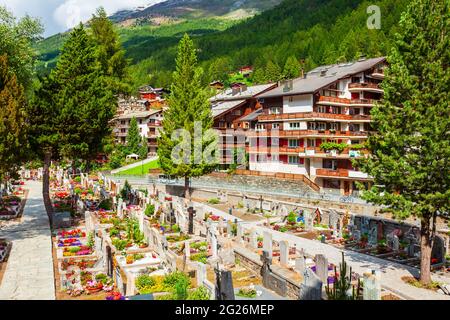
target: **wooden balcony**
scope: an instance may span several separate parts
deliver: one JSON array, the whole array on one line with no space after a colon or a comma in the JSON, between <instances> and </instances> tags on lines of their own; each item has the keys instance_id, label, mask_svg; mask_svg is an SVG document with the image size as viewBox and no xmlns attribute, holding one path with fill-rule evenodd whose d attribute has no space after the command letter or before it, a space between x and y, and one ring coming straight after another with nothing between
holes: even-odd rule
<instances>
[{"instance_id":1,"label":"wooden balcony","mask_svg":"<svg viewBox=\"0 0 450 320\"><path fill-rule=\"evenodd\" d=\"M384 91L380 88L378 84L374 83L369 83L365 82L367 83L350 83L348 87L349 89L349 91L366 91L379 93L383 93Z\"/></svg>"},{"instance_id":2,"label":"wooden balcony","mask_svg":"<svg viewBox=\"0 0 450 320\"><path fill-rule=\"evenodd\" d=\"M371 75L372 78L379 79L381 80L384 79L385 75L384 74L384 70L380 68L376 68L376 70L375 68Z\"/></svg>"},{"instance_id":3,"label":"wooden balcony","mask_svg":"<svg viewBox=\"0 0 450 320\"><path fill-rule=\"evenodd\" d=\"M290 137L294 138L311 137L325 137L340 138L338 137L346 138L353 137L364 138L368 138L368 132L364 131L353 131L325 130L268 130L264 131L254 131L248 132L248 137Z\"/></svg>"},{"instance_id":4,"label":"wooden balcony","mask_svg":"<svg viewBox=\"0 0 450 320\"><path fill-rule=\"evenodd\" d=\"M339 169L335 170L329 169L317 169L316 172L316 176L331 177L341 177L348 178L349 176L349 170L347 169Z\"/></svg>"},{"instance_id":5,"label":"wooden balcony","mask_svg":"<svg viewBox=\"0 0 450 320\"><path fill-rule=\"evenodd\" d=\"M317 104L324 105L347 106L348 105L349 105L351 100L346 98L342 98L326 96L320 96L319 101L317 101Z\"/></svg>"},{"instance_id":6,"label":"wooden balcony","mask_svg":"<svg viewBox=\"0 0 450 320\"><path fill-rule=\"evenodd\" d=\"M356 121L360 120L365 121L370 121L371 119L370 115L354 115L340 114L328 113L310 112L305 113L290 113L274 115L262 115L258 117L258 121L265 122L275 121L280 120L299 120L306 119L331 120L352 121Z\"/></svg>"}]
</instances>

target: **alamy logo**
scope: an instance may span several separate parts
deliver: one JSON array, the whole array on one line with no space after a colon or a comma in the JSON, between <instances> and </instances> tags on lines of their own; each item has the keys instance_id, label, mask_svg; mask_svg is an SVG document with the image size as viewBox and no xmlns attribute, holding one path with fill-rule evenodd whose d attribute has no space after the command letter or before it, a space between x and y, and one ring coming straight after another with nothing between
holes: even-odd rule
<instances>
[{"instance_id":1,"label":"alamy logo","mask_svg":"<svg viewBox=\"0 0 450 320\"><path fill-rule=\"evenodd\" d=\"M371 15L367 18L367 28L370 29L381 29L381 10L379 6L376 5L372 5L367 8L367 14Z\"/></svg>"}]
</instances>

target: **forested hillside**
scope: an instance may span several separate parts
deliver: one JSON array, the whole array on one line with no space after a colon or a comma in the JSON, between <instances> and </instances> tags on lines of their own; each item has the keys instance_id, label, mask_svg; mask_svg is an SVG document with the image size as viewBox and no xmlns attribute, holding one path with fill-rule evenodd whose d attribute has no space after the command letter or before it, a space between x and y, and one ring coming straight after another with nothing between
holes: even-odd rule
<instances>
[{"instance_id":1,"label":"forested hillside","mask_svg":"<svg viewBox=\"0 0 450 320\"><path fill-rule=\"evenodd\" d=\"M147 26L128 28L119 28L122 41L131 63L130 70L133 88L146 83L158 86L167 86L171 81L177 42L185 31L193 35L199 50L199 60L205 72L204 82L216 79L224 80L228 72L245 65L255 66L254 82L262 82L273 79L273 74L281 73L289 57L302 61L306 71L320 64L328 64L357 58L361 55L372 56L385 55L388 51L400 17L401 12L405 9L408 0L398 0L394 2L389 0L374 1L352 0L285 0L279 6L239 23L218 18L194 20L159 27ZM366 23L369 16L366 11L369 5L378 5L381 10L381 30L368 30ZM55 37L44 41L39 46L44 61L52 61L57 54L57 41Z\"/></svg>"}]
</instances>

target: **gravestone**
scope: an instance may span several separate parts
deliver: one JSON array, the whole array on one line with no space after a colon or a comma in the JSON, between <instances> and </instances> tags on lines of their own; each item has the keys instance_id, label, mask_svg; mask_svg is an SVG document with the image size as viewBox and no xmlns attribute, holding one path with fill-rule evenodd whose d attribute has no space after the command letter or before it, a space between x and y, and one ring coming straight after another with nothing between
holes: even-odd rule
<instances>
[{"instance_id":1,"label":"gravestone","mask_svg":"<svg viewBox=\"0 0 450 320\"><path fill-rule=\"evenodd\" d=\"M357 241L360 241L361 237L361 231L359 230L354 230L352 234Z\"/></svg>"},{"instance_id":2,"label":"gravestone","mask_svg":"<svg viewBox=\"0 0 450 320\"><path fill-rule=\"evenodd\" d=\"M327 283L328 275L328 262L327 258L323 255L321 254L319 254L315 256L316 268L316 273L319 278L323 283Z\"/></svg>"},{"instance_id":3,"label":"gravestone","mask_svg":"<svg viewBox=\"0 0 450 320\"><path fill-rule=\"evenodd\" d=\"M237 225L237 235L236 235L238 243L241 243L243 239L243 229L242 224L238 222Z\"/></svg>"},{"instance_id":4,"label":"gravestone","mask_svg":"<svg viewBox=\"0 0 450 320\"><path fill-rule=\"evenodd\" d=\"M361 226L360 228L361 234L369 234L370 230L369 231L370 219L368 217L362 216L361 217Z\"/></svg>"},{"instance_id":5,"label":"gravestone","mask_svg":"<svg viewBox=\"0 0 450 320\"><path fill-rule=\"evenodd\" d=\"M62 228L69 228L71 225L71 216L70 212L62 212L58 213L55 213L52 220L53 228L57 229Z\"/></svg>"},{"instance_id":6,"label":"gravestone","mask_svg":"<svg viewBox=\"0 0 450 320\"><path fill-rule=\"evenodd\" d=\"M188 224L188 234L193 235L194 233L194 218L196 214L196 213L193 207L189 207L188 212L189 221Z\"/></svg>"},{"instance_id":7,"label":"gravestone","mask_svg":"<svg viewBox=\"0 0 450 320\"><path fill-rule=\"evenodd\" d=\"M266 211L270 211L271 209L271 203L267 201L263 201L262 204L262 209Z\"/></svg>"},{"instance_id":8,"label":"gravestone","mask_svg":"<svg viewBox=\"0 0 450 320\"><path fill-rule=\"evenodd\" d=\"M217 257L217 250L218 252L217 244L218 246L217 239L217 231L216 226L215 224L211 224L209 231L210 231L211 248L212 252L212 259L216 259Z\"/></svg>"},{"instance_id":9,"label":"gravestone","mask_svg":"<svg viewBox=\"0 0 450 320\"><path fill-rule=\"evenodd\" d=\"M227 221L227 235L228 237L232 237L232 235L233 223L231 221Z\"/></svg>"},{"instance_id":10,"label":"gravestone","mask_svg":"<svg viewBox=\"0 0 450 320\"><path fill-rule=\"evenodd\" d=\"M322 289L323 283L315 273L310 269L306 268L303 274L303 282L300 286L300 300L322 300Z\"/></svg>"},{"instance_id":11,"label":"gravestone","mask_svg":"<svg viewBox=\"0 0 450 320\"><path fill-rule=\"evenodd\" d=\"M374 270L370 271L372 272L368 272L364 273L364 279L363 296L363 300L381 300L381 286L380 277L379 273Z\"/></svg>"},{"instance_id":12,"label":"gravestone","mask_svg":"<svg viewBox=\"0 0 450 320\"><path fill-rule=\"evenodd\" d=\"M393 245L392 249L395 251L399 251L399 239L397 235L393 235Z\"/></svg>"},{"instance_id":13,"label":"gravestone","mask_svg":"<svg viewBox=\"0 0 450 320\"><path fill-rule=\"evenodd\" d=\"M297 271L298 272L303 275L305 271L306 267L305 257L302 253L295 261L295 268Z\"/></svg>"},{"instance_id":14,"label":"gravestone","mask_svg":"<svg viewBox=\"0 0 450 320\"><path fill-rule=\"evenodd\" d=\"M190 243L189 241L185 241L185 253L186 261L189 261L190 259Z\"/></svg>"},{"instance_id":15,"label":"gravestone","mask_svg":"<svg viewBox=\"0 0 450 320\"><path fill-rule=\"evenodd\" d=\"M335 211L331 209L330 208L329 219L329 225L332 229L334 233L334 235L337 235L337 227L339 218L339 214Z\"/></svg>"},{"instance_id":16,"label":"gravestone","mask_svg":"<svg viewBox=\"0 0 450 320\"><path fill-rule=\"evenodd\" d=\"M314 220L312 219L314 219L312 215L308 210L304 210L304 218L305 230L307 231L311 231L313 230L313 226Z\"/></svg>"},{"instance_id":17,"label":"gravestone","mask_svg":"<svg viewBox=\"0 0 450 320\"><path fill-rule=\"evenodd\" d=\"M207 272L206 265L202 263L198 262L197 265L197 272L196 276L197 280L197 286L199 287L203 286L204 281L207 280Z\"/></svg>"},{"instance_id":18,"label":"gravestone","mask_svg":"<svg viewBox=\"0 0 450 320\"><path fill-rule=\"evenodd\" d=\"M284 241L280 241L279 246L280 244L280 264L284 266L288 266L289 258L289 245L288 241L282 240Z\"/></svg>"},{"instance_id":19,"label":"gravestone","mask_svg":"<svg viewBox=\"0 0 450 320\"><path fill-rule=\"evenodd\" d=\"M378 229L377 225L376 225L371 228L369 233L368 240L369 245L376 246L378 241L377 237L378 233Z\"/></svg>"},{"instance_id":20,"label":"gravestone","mask_svg":"<svg viewBox=\"0 0 450 320\"><path fill-rule=\"evenodd\" d=\"M437 263L439 264L444 262L445 261L446 251L445 244L445 240L442 236L438 235L436 235L434 239L434 242L432 250L431 257L433 259L437 259Z\"/></svg>"},{"instance_id":21,"label":"gravestone","mask_svg":"<svg viewBox=\"0 0 450 320\"><path fill-rule=\"evenodd\" d=\"M263 250L269 253L269 257L273 257L273 247L272 234L266 231L264 231L263 234Z\"/></svg>"},{"instance_id":22,"label":"gravestone","mask_svg":"<svg viewBox=\"0 0 450 320\"><path fill-rule=\"evenodd\" d=\"M253 249L258 249L258 235L255 229L252 229L250 235L250 244Z\"/></svg>"},{"instance_id":23,"label":"gravestone","mask_svg":"<svg viewBox=\"0 0 450 320\"><path fill-rule=\"evenodd\" d=\"M285 217L283 216L287 216L289 213L289 212L286 206L284 205L282 205L280 209L280 216Z\"/></svg>"},{"instance_id":24,"label":"gravestone","mask_svg":"<svg viewBox=\"0 0 450 320\"><path fill-rule=\"evenodd\" d=\"M216 278L216 300L221 300L219 301L228 300L235 300L234 287L233 289L232 275L231 271L220 270L217 268L219 267L215 268Z\"/></svg>"},{"instance_id":25,"label":"gravestone","mask_svg":"<svg viewBox=\"0 0 450 320\"><path fill-rule=\"evenodd\" d=\"M119 198L117 204L117 210L118 216L119 218L123 218L123 199L121 198Z\"/></svg>"}]
</instances>

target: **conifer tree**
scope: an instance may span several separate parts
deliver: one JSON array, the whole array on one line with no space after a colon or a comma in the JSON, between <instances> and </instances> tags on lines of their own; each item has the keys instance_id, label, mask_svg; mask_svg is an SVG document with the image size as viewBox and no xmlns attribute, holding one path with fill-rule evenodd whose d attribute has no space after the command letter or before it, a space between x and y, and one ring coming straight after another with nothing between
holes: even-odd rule
<instances>
[{"instance_id":1,"label":"conifer tree","mask_svg":"<svg viewBox=\"0 0 450 320\"><path fill-rule=\"evenodd\" d=\"M127 142L127 148L129 153L139 154L140 148L140 147L142 140L139 130L136 118L134 116L130 121L130 125L128 131L126 140Z\"/></svg>"},{"instance_id":2,"label":"conifer tree","mask_svg":"<svg viewBox=\"0 0 450 320\"><path fill-rule=\"evenodd\" d=\"M301 65L295 56L291 56L287 58L284 68L283 73L283 77L286 79L292 79L297 78L300 74Z\"/></svg>"},{"instance_id":3,"label":"conifer tree","mask_svg":"<svg viewBox=\"0 0 450 320\"><path fill-rule=\"evenodd\" d=\"M375 179L375 186L363 194L369 202L387 206L400 220L415 215L421 222L421 259L420 282L428 285L431 281L430 267L431 253L436 232L436 218L450 211L450 175L448 174L450 154L450 116L448 104L450 100L450 53L449 49L450 14L448 1L414 0L402 16L395 46L388 58L389 66L382 86L385 93L383 103L373 109L372 116L377 133L369 137L367 145L373 156L360 162L361 168Z\"/></svg>"},{"instance_id":4,"label":"conifer tree","mask_svg":"<svg viewBox=\"0 0 450 320\"><path fill-rule=\"evenodd\" d=\"M69 158L85 160L89 163L102 149L104 138L112 132L108 122L114 117L117 100L107 76L100 66L97 47L94 41L86 32L82 24L72 31L64 46L56 67L52 72L52 79L56 82L58 89L53 96L55 103L60 109L58 121L58 131L62 133L61 138L61 152Z\"/></svg>"},{"instance_id":5,"label":"conifer tree","mask_svg":"<svg viewBox=\"0 0 450 320\"><path fill-rule=\"evenodd\" d=\"M269 60L266 65L265 72L265 77L266 81L270 82L274 82L279 81L282 77L282 73L281 69L278 64L275 63L271 60Z\"/></svg>"},{"instance_id":6,"label":"conifer tree","mask_svg":"<svg viewBox=\"0 0 450 320\"><path fill-rule=\"evenodd\" d=\"M202 153L209 147L215 150L214 139L209 135L213 122L207 94L201 83L201 70L197 66L197 57L193 42L186 33L179 43L176 61L176 70L173 76L173 83L171 87L171 93L168 99L168 109L165 113L161 135L158 141L158 155L162 170L173 177L185 177L185 197L190 198L189 186L191 177L201 176L210 172L216 167L217 162L205 160ZM200 124L203 136L195 141L194 126L196 122ZM172 158L172 153L177 151L180 145L182 149L179 154L183 161ZM180 129L189 134L188 138L175 135ZM212 154L216 155L213 150Z\"/></svg>"},{"instance_id":7,"label":"conifer tree","mask_svg":"<svg viewBox=\"0 0 450 320\"><path fill-rule=\"evenodd\" d=\"M26 128L25 123L24 110L26 101L23 88L18 82L16 75L10 69L8 63L8 55L0 55L0 183L6 184L6 178L16 175L16 171L24 160L27 149Z\"/></svg>"},{"instance_id":8,"label":"conifer tree","mask_svg":"<svg viewBox=\"0 0 450 320\"><path fill-rule=\"evenodd\" d=\"M125 51L122 47L119 37L112 22L108 17L106 12L103 7L99 7L90 21L90 25L93 37L97 45L98 51L98 59L101 65L104 75L108 76L117 93L128 93L130 89L126 82L128 79L127 68L128 62L125 56Z\"/></svg>"}]
</instances>

